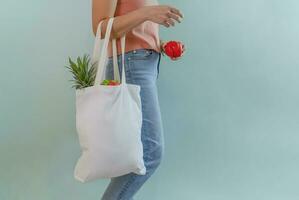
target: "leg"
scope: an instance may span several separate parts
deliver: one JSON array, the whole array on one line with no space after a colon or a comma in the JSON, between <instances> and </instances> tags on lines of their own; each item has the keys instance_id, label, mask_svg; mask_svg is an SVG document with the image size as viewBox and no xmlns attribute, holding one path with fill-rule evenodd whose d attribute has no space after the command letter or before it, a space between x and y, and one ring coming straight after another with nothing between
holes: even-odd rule
<instances>
[{"instance_id":1,"label":"leg","mask_svg":"<svg viewBox=\"0 0 299 200\"><path fill-rule=\"evenodd\" d=\"M127 83L136 84L141 86L140 96L141 94L143 120L142 122L141 139L143 144L144 160L147 171L145 175L139 175L132 173L117 177L112 178L101 200L133 200L133 197L142 186L151 176L159 166L164 152L164 145L163 130L158 99L157 90L155 82L157 77L157 65L159 61L159 54L152 52L151 56L142 57L132 54L128 54L126 57L126 63L125 67L126 73ZM107 71L109 78L113 77L113 70L107 68ZM121 62L119 62L120 71L121 73ZM137 51L143 55L144 51ZM111 63L109 68L113 68Z\"/></svg>"}]
</instances>

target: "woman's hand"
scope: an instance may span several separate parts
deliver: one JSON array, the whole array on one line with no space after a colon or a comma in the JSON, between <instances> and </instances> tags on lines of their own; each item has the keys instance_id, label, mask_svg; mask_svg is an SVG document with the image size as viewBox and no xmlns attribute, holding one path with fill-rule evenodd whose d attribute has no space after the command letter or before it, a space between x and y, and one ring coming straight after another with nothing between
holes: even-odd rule
<instances>
[{"instance_id":1,"label":"woman's hand","mask_svg":"<svg viewBox=\"0 0 299 200\"><path fill-rule=\"evenodd\" d=\"M173 26L175 25L175 21L179 23L181 22L181 19L179 18L183 18L183 14L176 8L170 6L164 5L156 5L154 6L146 6L142 8L142 13L145 13L146 15L146 19L164 26L167 27Z\"/></svg>"}]
</instances>

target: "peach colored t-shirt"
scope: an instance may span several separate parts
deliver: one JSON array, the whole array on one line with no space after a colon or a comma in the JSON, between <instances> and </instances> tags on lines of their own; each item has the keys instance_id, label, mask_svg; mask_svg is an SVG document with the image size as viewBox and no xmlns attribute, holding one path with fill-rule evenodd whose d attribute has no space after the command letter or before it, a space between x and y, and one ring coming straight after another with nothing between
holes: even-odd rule
<instances>
[{"instance_id":1,"label":"peach colored t-shirt","mask_svg":"<svg viewBox=\"0 0 299 200\"><path fill-rule=\"evenodd\" d=\"M159 25L150 21L146 21L141 24L130 31L126 33L126 39L125 52L133 50L141 49L145 48L146 49L152 49L158 52L161 52L160 48L159 29ZM118 1L115 13L115 17L126 14L141 7L151 5L158 5L158 0L118 0ZM117 55L121 54L120 41L121 40L117 40ZM112 54L112 50L111 43L109 43L108 52L109 58Z\"/></svg>"}]
</instances>

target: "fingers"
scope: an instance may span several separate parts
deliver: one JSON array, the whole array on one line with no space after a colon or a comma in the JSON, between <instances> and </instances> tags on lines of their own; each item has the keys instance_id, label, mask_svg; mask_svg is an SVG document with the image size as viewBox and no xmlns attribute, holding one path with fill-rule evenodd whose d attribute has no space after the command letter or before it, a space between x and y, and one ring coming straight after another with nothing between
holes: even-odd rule
<instances>
[{"instance_id":1,"label":"fingers","mask_svg":"<svg viewBox=\"0 0 299 200\"><path fill-rule=\"evenodd\" d=\"M171 12L170 12L167 14L169 18L171 18L175 20L179 23L181 23L179 15L175 14Z\"/></svg>"},{"instance_id":2,"label":"fingers","mask_svg":"<svg viewBox=\"0 0 299 200\"><path fill-rule=\"evenodd\" d=\"M173 7L170 6L170 11L175 14L181 17L182 18L183 18L183 14L177 9Z\"/></svg>"},{"instance_id":3,"label":"fingers","mask_svg":"<svg viewBox=\"0 0 299 200\"><path fill-rule=\"evenodd\" d=\"M176 25L175 24L174 20L170 18L168 18L164 19L164 21L162 22L162 26L163 25L168 28L169 27Z\"/></svg>"},{"instance_id":4,"label":"fingers","mask_svg":"<svg viewBox=\"0 0 299 200\"><path fill-rule=\"evenodd\" d=\"M168 7L169 11L166 13L167 19L164 23L166 27L174 26L175 25L174 20L178 22L178 23L182 23L181 22L180 18L183 18L183 16L181 12L177 9L173 7L169 6Z\"/></svg>"},{"instance_id":5,"label":"fingers","mask_svg":"<svg viewBox=\"0 0 299 200\"><path fill-rule=\"evenodd\" d=\"M169 27L169 23L168 25L167 20L165 20L161 23L160 24L168 28Z\"/></svg>"}]
</instances>

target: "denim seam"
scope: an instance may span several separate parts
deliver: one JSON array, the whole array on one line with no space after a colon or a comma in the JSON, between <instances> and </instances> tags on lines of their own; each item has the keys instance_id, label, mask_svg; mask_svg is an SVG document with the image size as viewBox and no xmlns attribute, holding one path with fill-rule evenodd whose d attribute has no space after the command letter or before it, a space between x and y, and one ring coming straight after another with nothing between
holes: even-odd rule
<instances>
[{"instance_id":1,"label":"denim seam","mask_svg":"<svg viewBox=\"0 0 299 200\"><path fill-rule=\"evenodd\" d=\"M131 61L131 56L128 56L128 57L125 62L126 62L126 66L124 66L128 68L127 69L126 74L127 72L130 77L130 81L133 83L135 83L134 76L132 75L131 74L132 65L131 67L132 64Z\"/></svg>"},{"instance_id":2,"label":"denim seam","mask_svg":"<svg viewBox=\"0 0 299 200\"><path fill-rule=\"evenodd\" d=\"M161 58L161 53L159 53L159 57L157 67L157 75L156 79L158 79L159 75L159 71Z\"/></svg>"},{"instance_id":3,"label":"denim seam","mask_svg":"<svg viewBox=\"0 0 299 200\"><path fill-rule=\"evenodd\" d=\"M131 177L129 181L125 184L123 188L119 194L118 199L121 200L123 196L124 192L126 192L131 184L132 184L136 177L136 175L132 176L134 177Z\"/></svg>"},{"instance_id":4,"label":"denim seam","mask_svg":"<svg viewBox=\"0 0 299 200\"><path fill-rule=\"evenodd\" d=\"M146 138L147 134L148 126L145 120L143 118L142 121L142 133L141 138L143 135L144 139L144 143L142 144L143 150L143 155L144 163L146 166L146 162L149 158L148 151L150 147L149 146L147 142L146 143ZM141 111L144 113L147 111L145 110ZM148 149L145 149L146 148Z\"/></svg>"}]
</instances>

